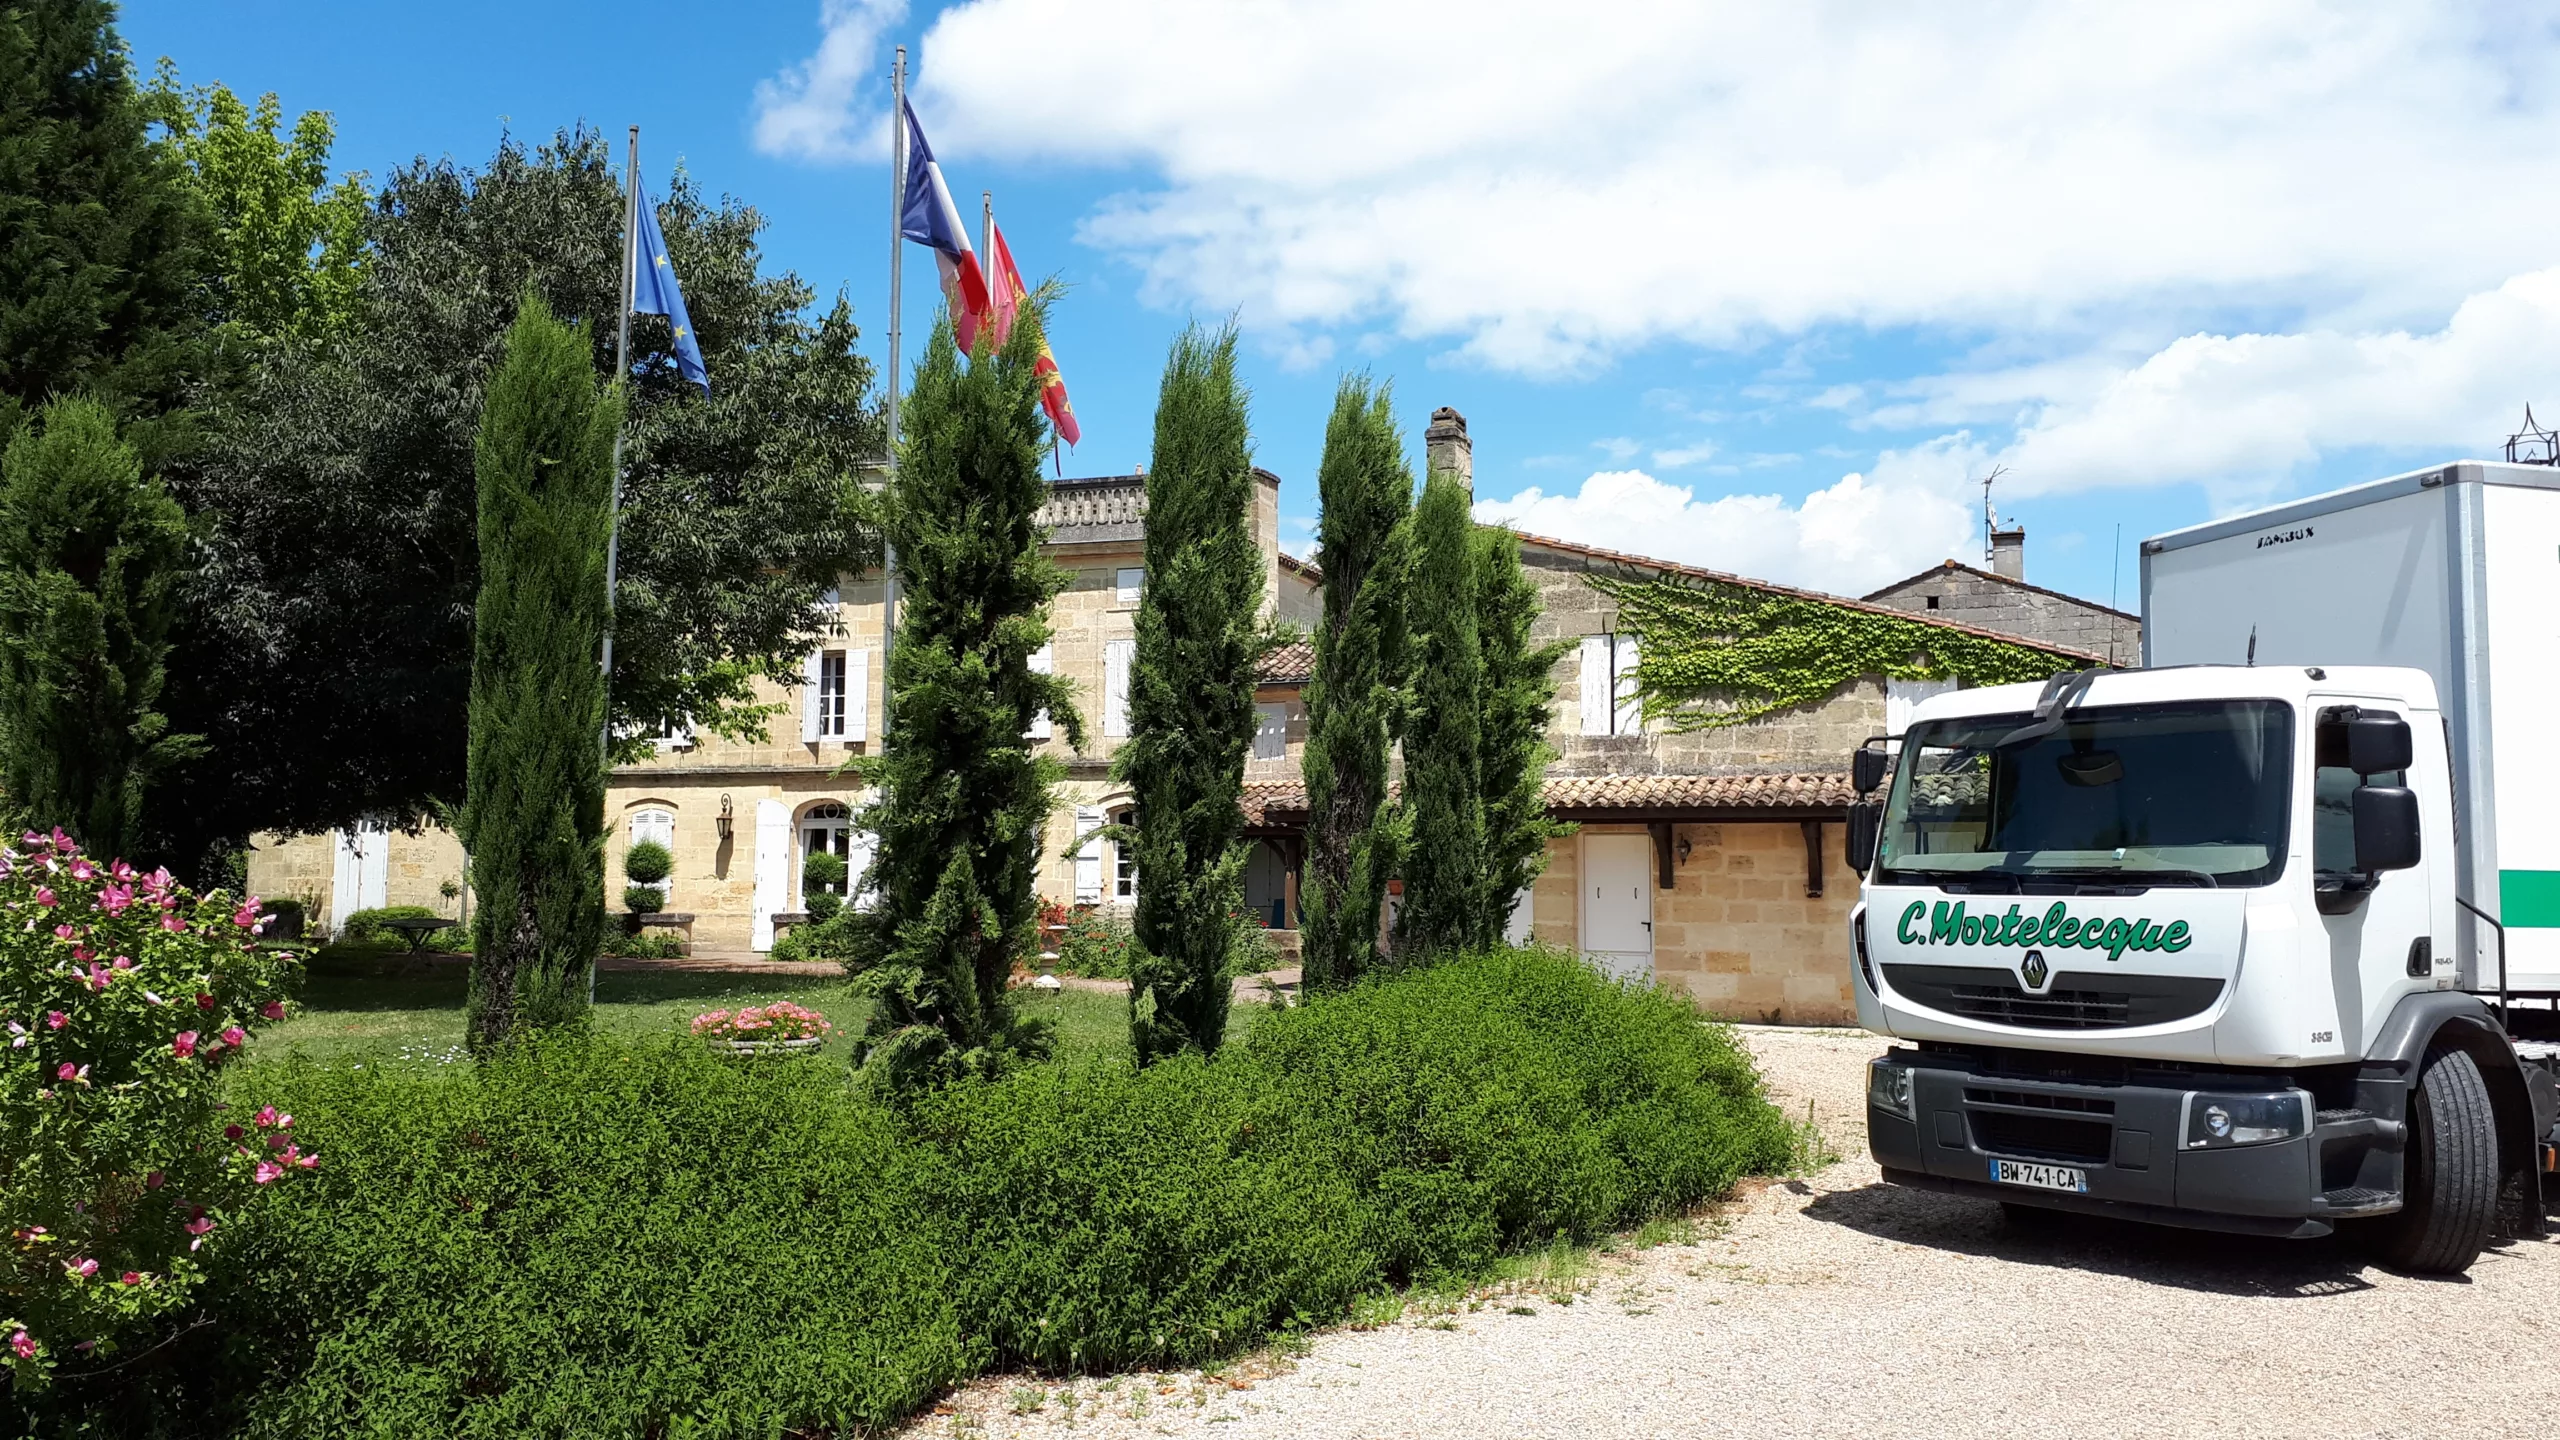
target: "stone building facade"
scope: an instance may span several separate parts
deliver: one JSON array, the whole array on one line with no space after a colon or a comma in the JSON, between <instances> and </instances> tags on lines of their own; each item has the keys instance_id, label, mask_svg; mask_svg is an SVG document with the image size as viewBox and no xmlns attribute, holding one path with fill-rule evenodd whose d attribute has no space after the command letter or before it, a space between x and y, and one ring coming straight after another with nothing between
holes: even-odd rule
<instances>
[{"instance_id":1,"label":"stone building facade","mask_svg":"<svg viewBox=\"0 0 2560 1440\"><path fill-rule=\"evenodd\" d=\"M2120 667L2141 663L2141 620L2136 615L2028 583L2024 578L2023 530L1996 531L1994 568L1986 570L1951 559L1865 596L1869 603L1935 618L1942 618L2040 644L2060 646L2097 655Z\"/></svg>"},{"instance_id":2,"label":"stone building facade","mask_svg":"<svg viewBox=\"0 0 2560 1440\"><path fill-rule=\"evenodd\" d=\"M1593 576L1703 578L1860 609L1885 608L1542 537L1523 536L1523 557L1545 604L1537 635L1568 642L1556 676L1548 808L1578 830L1551 842L1547 872L1510 914L1510 933L1581 952L1611 971L1683 987L1716 1013L1744 1019L1843 1024L1853 1016L1842 937L1858 884L1842 859L1847 757L1918 692L1876 676L1857 677L1816 703L1730 727L1676 734L1641 719L1631 686L1642 637L1629 632ZM682 917L698 950L763 951L803 912L802 863L815 848L841 853L858 876L869 853L860 813L872 798L841 773L844 761L876 750L882 709L883 590L876 576L848 580L833 599L836 630L810 657L799 686L765 688L788 715L764 743L736 744L711 736L666 736L652 756L609 777L608 896L622 894L621 855L635 839L660 839L675 855L665 908ZM1108 774L1122 740L1144 558L1145 481L1136 475L1059 482L1045 512L1051 557L1073 577L1053 608L1054 641L1043 661L1076 682L1088 741L1079 754L1057 732L1032 737L1066 768L1036 883L1044 896L1072 906L1130 904L1138 877L1110 843L1088 837L1125 816L1130 797ZM1292 952L1307 819L1301 768L1313 647L1298 642L1267 657L1255 692L1262 723L1246 766L1245 832L1257 844L1245 877L1245 902ZM340 917L360 904L424 904L454 915L465 897L440 893L462 870L451 836L358 831L265 839L251 857L251 884L265 894L302 897L318 917ZM1277 549L1279 479L1259 472L1251 524L1265 562L1267 612L1310 629L1321 617L1321 573ZM1430 466L1470 476L1472 454L1462 417L1443 409L1425 434ZM2104 655L2037 639L2067 663L2103 663ZM1915 604L1928 623L1977 628Z\"/></svg>"}]
</instances>

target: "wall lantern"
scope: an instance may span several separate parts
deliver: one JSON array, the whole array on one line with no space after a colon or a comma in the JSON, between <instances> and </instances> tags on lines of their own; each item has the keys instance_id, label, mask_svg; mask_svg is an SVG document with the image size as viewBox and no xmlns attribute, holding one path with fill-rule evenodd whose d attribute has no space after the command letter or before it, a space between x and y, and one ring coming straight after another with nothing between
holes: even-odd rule
<instances>
[{"instance_id":1,"label":"wall lantern","mask_svg":"<svg viewBox=\"0 0 2560 1440\"><path fill-rule=\"evenodd\" d=\"M724 792L720 798L720 807L716 822L716 832L720 840L727 841L732 837L734 808L731 796Z\"/></svg>"},{"instance_id":2,"label":"wall lantern","mask_svg":"<svg viewBox=\"0 0 2560 1440\"><path fill-rule=\"evenodd\" d=\"M1676 853L1679 864L1685 866L1689 861L1692 850L1692 841L1686 833L1680 833L1676 841Z\"/></svg>"}]
</instances>

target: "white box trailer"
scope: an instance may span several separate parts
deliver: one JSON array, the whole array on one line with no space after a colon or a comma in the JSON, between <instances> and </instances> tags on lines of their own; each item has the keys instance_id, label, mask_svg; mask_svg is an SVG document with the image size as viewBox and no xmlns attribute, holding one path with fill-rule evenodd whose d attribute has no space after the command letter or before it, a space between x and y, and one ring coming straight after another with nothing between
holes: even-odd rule
<instances>
[{"instance_id":1,"label":"white box trailer","mask_svg":"<svg viewBox=\"0 0 2560 1440\"><path fill-rule=\"evenodd\" d=\"M2429 673L2441 698L2455 801L2457 895L2504 926L2504 976L2497 932L2465 910L2457 917L2458 984L2471 991L2560 992L2560 757L2545 743L2560 732L2560 468L2460 460L2160 535L2140 547L2144 664L2151 667L2209 664L2406 666Z\"/></svg>"}]
</instances>

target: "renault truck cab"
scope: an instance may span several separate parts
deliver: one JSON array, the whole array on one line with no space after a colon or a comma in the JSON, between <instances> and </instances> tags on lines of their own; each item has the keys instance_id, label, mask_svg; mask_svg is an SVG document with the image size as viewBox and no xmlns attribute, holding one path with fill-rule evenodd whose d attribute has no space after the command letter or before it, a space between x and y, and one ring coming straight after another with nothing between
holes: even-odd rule
<instances>
[{"instance_id":1,"label":"renault truck cab","mask_svg":"<svg viewBox=\"0 0 2560 1440\"><path fill-rule=\"evenodd\" d=\"M1850 935L1860 1022L1901 1043L1871 1064L1868 1115L1872 1148L1889 1182L1992 1197L2017 1210L2062 1209L2272 1236L2309 1237L2356 1225L2404 1267L2453 1272L2468 1266L2499 1223L2539 1231L2543 1172L2552 1165L2560 1032L2465 973L2454 937L2503 934L2456 887L2457 799L2438 689L2426 671L2393 667L2215 665L2061 675L2048 682L1954 691L1921 703L1901 734L1876 738L1857 754L1849 857L1867 876Z\"/></svg>"}]
</instances>

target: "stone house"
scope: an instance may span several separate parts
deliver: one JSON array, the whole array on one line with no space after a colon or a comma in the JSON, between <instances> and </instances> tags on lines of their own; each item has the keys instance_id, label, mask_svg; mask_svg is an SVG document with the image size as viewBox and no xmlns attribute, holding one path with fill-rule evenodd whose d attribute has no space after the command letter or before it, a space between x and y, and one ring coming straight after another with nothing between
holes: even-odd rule
<instances>
[{"instance_id":1,"label":"stone house","mask_svg":"<svg viewBox=\"0 0 2560 1440\"><path fill-rule=\"evenodd\" d=\"M1676 734L1641 719L1630 688L1640 643L1593 577L1689 576L1868 611L1884 607L1535 536L1523 536L1523 557L1545 600L1538 635L1571 644L1558 669L1547 802L1577 833L1551 841L1548 871L1511 913L1511 934L1582 952L1613 971L1684 987L1715 1012L1739 1018L1844 1024L1854 1016L1841 940L1858 885L1841 855L1848 754L1932 685L1858 677L1816 703L1726 728ZM838 631L809 656L800 685L766 689L791 715L764 744L733 744L712 736L666 736L653 755L610 776L607 896L622 894L621 855L637 839L658 839L675 853L666 909L684 917L697 949L763 952L804 910L801 863L813 849L842 854L858 876L869 854L860 814L870 798L839 770L880 743L882 598L878 576L849 579L832 598ZM1042 519L1051 526L1050 555L1073 576L1052 612L1057 636L1040 662L1077 681L1089 745L1080 755L1042 726L1032 734L1067 770L1044 842L1038 890L1062 904L1129 904L1138 878L1115 845L1087 837L1125 815L1130 796L1109 778L1109 761L1124 737L1136 606L1143 589L1144 475L1060 481ZM1244 820L1256 847L1245 877L1245 902L1292 952L1308 803L1301 773L1312 646L1298 642L1267 657L1254 697L1263 721L1245 767ZM360 905L422 904L455 914L462 857L450 836L361 830L263 839L251 858L251 883L260 893L301 897L316 915L339 918ZM1277 548L1279 477L1258 471L1251 527L1266 562L1265 609L1307 628L1321 618L1321 573ZM1471 476L1471 446L1457 412L1441 410L1425 436L1431 466ZM2104 656L2041 642L2069 661L2103 664ZM1920 610L1923 623L1982 630Z\"/></svg>"},{"instance_id":2,"label":"stone house","mask_svg":"<svg viewBox=\"0 0 2560 1440\"><path fill-rule=\"evenodd\" d=\"M2026 582L2023 527L1992 531L1992 565L1986 570L1951 559L1864 596L1870 604L1947 619L2041 644L2056 645L2105 657L2112 665L2131 666L2141 663L2141 622L2139 616Z\"/></svg>"}]
</instances>

